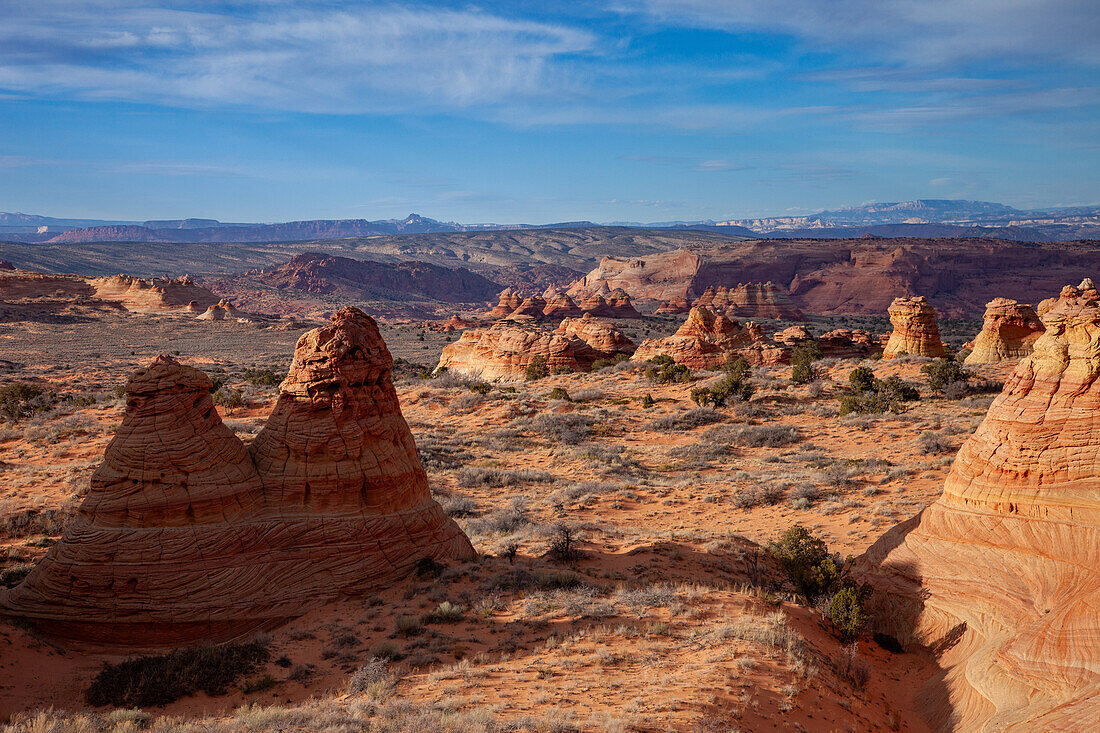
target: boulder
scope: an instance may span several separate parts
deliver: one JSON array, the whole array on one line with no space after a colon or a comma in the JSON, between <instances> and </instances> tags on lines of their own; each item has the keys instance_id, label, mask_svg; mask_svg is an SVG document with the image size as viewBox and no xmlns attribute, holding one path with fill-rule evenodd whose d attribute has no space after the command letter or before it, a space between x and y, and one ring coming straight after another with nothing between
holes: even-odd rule
<instances>
[{"instance_id":1,"label":"boulder","mask_svg":"<svg viewBox=\"0 0 1100 733\"><path fill-rule=\"evenodd\" d=\"M935 311L923 296L895 298L888 310L893 330L884 349L883 358L889 359L899 355L925 356L934 358L947 356L939 334Z\"/></svg>"},{"instance_id":2,"label":"boulder","mask_svg":"<svg viewBox=\"0 0 1100 733\"><path fill-rule=\"evenodd\" d=\"M1045 329L1034 309L1029 305L1005 298L996 298L987 304L982 330L969 346L972 350L965 360L966 364L978 364L1020 359L1031 353L1035 341L1041 336Z\"/></svg>"},{"instance_id":3,"label":"boulder","mask_svg":"<svg viewBox=\"0 0 1100 733\"><path fill-rule=\"evenodd\" d=\"M946 676L933 680L925 691L935 726L957 730L1010 731L1093 730L1100 715L1100 470L1100 435L1095 426L1100 405L1100 297L1095 290L1067 287L1041 318L1046 329L1013 373L976 432L962 446L947 478L942 496L918 515L889 530L856 564L855 574L876 589L869 602L883 630L904 641L927 645L937 653Z\"/></svg>"},{"instance_id":4,"label":"boulder","mask_svg":"<svg viewBox=\"0 0 1100 733\"><path fill-rule=\"evenodd\" d=\"M353 307L336 312L330 324L302 335L274 412L249 449L221 421L209 395L213 386L207 376L164 355L130 377L123 423L92 478L90 491L63 537L19 585L0 594L0 613L23 618L51 637L132 650L221 641L280 624L330 601L372 593L407 574L420 558L459 559L475 554L464 534L433 500L391 380L392 360L373 320Z\"/></svg>"}]
</instances>

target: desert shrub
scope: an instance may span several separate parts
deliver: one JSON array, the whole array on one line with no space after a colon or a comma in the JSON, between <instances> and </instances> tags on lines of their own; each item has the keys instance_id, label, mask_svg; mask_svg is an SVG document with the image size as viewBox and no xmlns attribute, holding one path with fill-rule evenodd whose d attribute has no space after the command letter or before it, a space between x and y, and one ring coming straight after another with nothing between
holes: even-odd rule
<instances>
[{"instance_id":1,"label":"desert shrub","mask_svg":"<svg viewBox=\"0 0 1100 733\"><path fill-rule=\"evenodd\" d=\"M646 369L644 373L647 379L652 383L660 384L685 383L692 381L693 376L690 370L685 365L675 363L668 355L660 354L647 361L651 366Z\"/></svg>"},{"instance_id":2,"label":"desert shrub","mask_svg":"<svg viewBox=\"0 0 1100 733\"><path fill-rule=\"evenodd\" d=\"M842 588L833 595L829 602L829 618L841 638L850 640L858 637L867 621L867 617L859 593L855 587L849 586Z\"/></svg>"},{"instance_id":3,"label":"desert shrub","mask_svg":"<svg viewBox=\"0 0 1100 733\"><path fill-rule=\"evenodd\" d=\"M923 453L931 455L948 453L954 450L943 434L932 431L924 431L919 437L919 446Z\"/></svg>"},{"instance_id":4,"label":"desert shrub","mask_svg":"<svg viewBox=\"0 0 1100 733\"><path fill-rule=\"evenodd\" d=\"M841 416L852 413L859 414L901 413L905 410L905 403L919 399L919 391L895 375L883 380L874 379L869 390L841 398L839 412Z\"/></svg>"},{"instance_id":5,"label":"desert shrub","mask_svg":"<svg viewBox=\"0 0 1100 733\"><path fill-rule=\"evenodd\" d=\"M228 388L220 387L212 396L213 403L218 406L224 407L231 412L244 406L245 402L242 390L237 388Z\"/></svg>"},{"instance_id":6,"label":"desert shrub","mask_svg":"<svg viewBox=\"0 0 1100 733\"><path fill-rule=\"evenodd\" d=\"M488 394L492 388L490 384L482 382L478 382L467 385L470 392L482 395Z\"/></svg>"},{"instance_id":7,"label":"desert shrub","mask_svg":"<svg viewBox=\"0 0 1100 733\"><path fill-rule=\"evenodd\" d=\"M47 395L37 386L29 383L19 382L11 382L0 386L0 415L10 422L14 423L52 405L44 404L49 400L43 400Z\"/></svg>"},{"instance_id":8,"label":"desert shrub","mask_svg":"<svg viewBox=\"0 0 1100 733\"><path fill-rule=\"evenodd\" d=\"M861 394L874 391L876 380L873 370L868 367L861 366L853 370L849 375L849 384L854 393Z\"/></svg>"},{"instance_id":9,"label":"desert shrub","mask_svg":"<svg viewBox=\"0 0 1100 733\"><path fill-rule=\"evenodd\" d=\"M712 387L708 388L698 388L691 390L690 396L693 401L702 406L724 407L728 402L748 401L754 393L754 386L745 378L730 372Z\"/></svg>"},{"instance_id":10,"label":"desert shrub","mask_svg":"<svg viewBox=\"0 0 1100 733\"><path fill-rule=\"evenodd\" d=\"M267 674L257 679L248 681L241 685L241 691L246 694L252 694L268 690L279 683L271 674Z\"/></svg>"},{"instance_id":11,"label":"desert shrub","mask_svg":"<svg viewBox=\"0 0 1100 733\"><path fill-rule=\"evenodd\" d=\"M459 470L457 474L458 485L465 487L479 487L498 488L526 483L548 483L554 481L554 477L549 473L530 469L508 470L494 468L474 467L468 467Z\"/></svg>"},{"instance_id":12,"label":"desert shrub","mask_svg":"<svg viewBox=\"0 0 1100 733\"><path fill-rule=\"evenodd\" d=\"M419 618L413 616L399 615L394 618L395 629L395 633L400 636L408 637L421 634L424 630L423 624Z\"/></svg>"},{"instance_id":13,"label":"desert shrub","mask_svg":"<svg viewBox=\"0 0 1100 733\"><path fill-rule=\"evenodd\" d=\"M762 486L760 487L745 487L739 490L733 500L734 506L741 509L749 509L761 505L771 506L782 500L784 493L783 488L778 486Z\"/></svg>"},{"instance_id":14,"label":"desert shrub","mask_svg":"<svg viewBox=\"0 0 1100 733\"><path fill-rule=\"evenodd\" d=\"M456 623L461 620L464 614L464 608L448 601L443 601L432 611L422 616L421 620L424 624L443 623L445 624Z\"/></svg>"},{"instance_id":15,"label":"desert shrub","mask_svg":"<svg viewBox=\"0 0 1100 733\"><path fill-rule=\"evenodd\" d=\"M600 371L607 368L612 367L622 362L626 361L631 357L627 354L623 353L617 353L610 357L598 359L592 363L592 371Z\"/></svg>"},{"instance_id":16,"label":"desert shrub","mask_svg":"<svg viewBox=\"0 0 1100 733\"><path fill-rule=\"evenodd\" d=\"M64 508L60 509L46 508L28 508L23 510L9 514L0 518L0 536L15 538L33 535L60 535L75 515L75 508Z\"/></svg>"},{"instance_id":17,"label":"desert shrub","mask_svg":"<svg viewBox=\"0 0 1100 733\"><path fill-rule=\"evenodd\" d=\"M422 557L416 563L414 567L414 575L418 578L424 579L429 578L439 578L446 568L443 564L431 557Z\"/></svg>"},{"instance_id":18,"label":"desert shrub","mask_svg":"<svg viewBox=\"0 0 1100 733\"><path fill-rule=\"evenodd\" d=\"M720 370L726 372L729 376L742 381L747 381L752 375L752 368L744 357L731 355L724 364L719 367Z\"/></svg>"},{"instance_id":19,"label":"desert shrub","mask_svg":"<svg viewBox=\"0 0 1100 733\"><path fill-rule=\"evenodd\" d=\"M560 562L571 563L576 561L582 556L576 542L575 531L567 524L559 523L552 528L552 532L548 556Z\"/></svg>"},{"instance_id":20,"label":"desert shrub","mask_svg":"<svg viewBox=\"0 0 1100 733\"><path fill-rule=\"evenodd\" d=\"M420 459L425 468L440 470L457 468L464 462L473 458L472 454L464 448L449 444L435 437L426 437L417 439L417 448Z\"/></svg>"},{"instance_id":21,"label":"desert shrub","mask_svg":"<svg viewBox=\"0 0 1100 733\"><path fill-rule=\"evenodd\" d=\"M266 368L262 370L256 369L247 369L243 374L243 378L252 385L274 387L279 385L285 378L287 374L278 372L270 368Z\"/></svg>"},{"instance_id":22,"label":"desert shrub","mask_svg":"<svg viewBox=\"0 0 1100 733\"><path fill-rule=\"evenodd\" d=\"M796 362L792 364L791 381L797 384L806 384L816 380L821 376L818 370L811 362Z\"/></svg>"},{"instance_id":23,"label":"desert shrub","mask_svg":"<svg viewBox=\"0 0 1100 733\"><path fill-rule=\"evenodd\" d=\"M759 426L743 426L732 436L734 441L738 444L745 447L778 447L799 442L803 438L797 427L784 425L761 425Z\"/></svg>"},{"instance_id":24,"label":"desert shrub","mask_svg":"<svg viewBox=\"0 0 1100 733\"><path fill-rule=\"evenodd\" d=\"M839 676L846 680L857 689L861 689L866 686L870 676L870 667L859 657L857 643L852 643L844 648L837 662L836 667Z\"/></svg>"},{"instance_id":25,"label":"desert shrub","mask_svg":"<svg viewBox=\"0 0 1100 733\"><path fill-rule=\"evenodd\" d=\"M348 684L348 691L353 694L360 694L368 691L371 686L392 681L393 676L389 669L388 660L380 657L373 657L358 668L352 676Z\"/></svg>"},{"instance_id":26,"label":"desert shrub","mask_svg":"<svg viewBox=\"0 0 1100 733\"><path fill-rule=\"evenodd\" d=\"M513 426L519 429L528 430L540 436L544 436L565 444L574 445L584 442L589 436L596 421L592 416L575 413L563 414L541 414L534 417L514 421Z\"/></svg>"},{"instance_id":27,"label":"desert shrub","mask_svg":"<svg viewBox=\"0 0 1100 733\"><path fill-rule=\"evenodd\" d=\"M536 355L527 366L525 370L525 381L535 381L549 376L550 372L545 357L541 355Z\"/></svg>"},{"instance_id":28,"label":"desert shrub","mask_svg":"<svg viewBox=\"0 0 1100 733\"><path fill-rule=\"evenodd\" d=\"M569 402L572 402L569 394L567 390L561 387L555 387L550 391L548 398L551 400L561 400Z\"/></svg>"},{"instance_id":29,"label":"desert shrub","mask_svg":"<svg viewBox=\"0 0 1100 733\"><path fill-rule=\"evenodd\" d=\"M646 393L642 399L642 402L641 402L643 409L648 409L654 406L656 403L654 399L650 393Z\"/></svg>"},{"instance_id":30,"label":"desert shrub","mask_svg":"<svg viewBox=\"0 0 1100 733\"><path fill-rule=\"evenodd\" d=\"M975 374L966 369L958 362L951 358L937 358L920 368L921 372L928 376L928 386L934 393L943 393L944 389L949 385L961 383L966 384Z\"/></svg>"},{"instance_id":31,"label":"desert shrub","mask_svg":"<svg viewBox=\"0 0 1100 733\"><path fill-rule=\"evenodd\" d=\"M768 546L768 551L779 563L799 592L808 599L814 599L826 593L834 592L840 588L844 577L845 564L839 556L830 554L824 541L813 535L808 529L796 524Z\"/></svg>"},{"instance_id":32,"label":"desert shrub","mask_svg":"<svg viewBox=\"0 0 1100 733\"><path fill-rule=\"evenodd\" d=\"M468 497L461 497L454 496L441 499L440 503L444 511L448 516L455 517L461 517L472 516L477 513L477 506L476 502Z\"/></svg>"},{"instance_id":33,"label":"desert shrub","mask_svg":"<svg viewBox=\"0 0 1100 733\"><path fill-rule=\"evenodd\" d=\"M20 563L0 570L0 587L13 587L19 583L30 573L34 566L34 563Z\"/></svg>"},{"instance_id":34,"label":"desert shrub","mask_svg":"<svg viewBox=\"0 0 1100 733\"><path fill-rule=\"evenodd\" d=\"M143 656L115 664L105 664L93 680L85 695L86 701L93 706L112 705L118 707L145 707L167 704L201 690L211 696L225 694L238 677L248 674L270 659L269 642L263 638L247 642L180 649L163 655Z\"/></svg>"},{"instance_id":35,"label":"desert shrub","mask_svg":"<svg viewBox=\"0 0 1100 733\"><path fill-rule=\"evenodd\" d=\"M725 415L713 409L705 407L701 407L685 411L679 414L663 416L652 421L646 426L648 430L659 431L683 431L723 421L727 419Z\"/></svg>"},{"instance_id":36,"label":"desert shrub","mask_svg":"<svg viewBox=\"0 0 1100 733\"><path fill-rule=\"evenodd\" d=\"M514 591L572 589L583 585L581 578L573 572L565 571L548 572L544 571L529 571L521 569L513 569L494 576L489 583L490 589L495 590Z\"/></svg>"}]
</instances>

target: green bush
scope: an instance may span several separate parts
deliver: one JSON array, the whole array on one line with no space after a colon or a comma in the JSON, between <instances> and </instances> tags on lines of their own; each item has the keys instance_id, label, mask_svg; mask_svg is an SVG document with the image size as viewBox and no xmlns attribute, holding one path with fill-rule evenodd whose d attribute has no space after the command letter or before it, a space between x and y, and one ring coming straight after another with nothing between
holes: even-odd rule
<instances>
[{"instance_id":1,"label":"green bush","mask_svg":"<svg viewBox=\"0 0 1100 733\"><path fill-rule=\"evenodd\" d=\"M244 372L243 376L245 380L254 385L259 386L278 386L285 379L286 374L277 372L270 368L261 370L255 369L249 369Z\"/></svg>"},{"instance_id":2,"label":"green bush","mask_svg":"<svg viewBox=\"0 0 1100 733\"><path fill-rule=\"evenodd\" d=\"M215 405L225 407L229 412L245 406L245 402L242 390L235 388L226 389L222 388L212 394L212 399Z\"/></svg>"},{"instance_id":3,"label":"green bush","mask_svg":"<svg viewBox=\"0 0 1100 733\"><path fill-rule=\"evenodd\" d=\"M657 403L649 392L642 399L642 405L643 409L647 409L652 407Z\"/></svg>"},{"instance_id":4,"label":"green bush","mask_svg":"<svg viewBox=\"0 0 1100 733\"><path fill-rule=\"evenodd\" d=\"M896 376L888 377L885 381L873 378L869 389L865 387L865 373L857 377L861 391L856 394L841 398L839 412L841 416L853 413L860 414L876 414L888 412L899 413L905 410L904 403L920 399L919 391ZM852 376L849 383L852 384Z\"/></svg>"},{"instance_id":5,"label":"green bush","mask_svg":"<svg viewBox=\"0 0 1100 733\"><path fill-rule=\"evenodd\" d=\"M754 388L752 384L736 374L731 372L720 380L714 387L692 389L690 395L692 400L701 406L709 406L720 407L724 406L729 402L748 401L754 393Z\"/></svg>"},{"instance_id":6,"label":"green bush","mask_svg":"<svg viewBox=\"0 0 1100 733\"><path fill-rule=\"evenodd\" d=\"M270 659L269 642L257 640L243 643L198 647L177 650L163 655L145 656L127 660L117 664L106 664L95 677L85 696L91 706L142 707L165 705L200 690L212 696L225 694L238 677L252 672Z\"/></svg>"},{"instance_id":7,"label":"green bush","mask_svg":"<svg viewBox=\"0 0 1100 733\"><path fill-rule=\"evenodd\" d=\"M694 380L691 372L685 365L675 363L668 355L661 354L654 357L647 362L653 365L645 370L645 376L652 383L660 384L681 383L686 383Z\"/></svg>"},{"instance_id":8,"label":"green bush","mask_svg":"<svg viewBox=\"0 0 1100 733\"><path fill-rule=\"evenodd\" d=\"M791 380L796 384L806 384L817 380L820 376L819 370L810 362L794 362L792 366Z\"/></svg>"},{"instance_id":9,"label":"green bush","mask_svg":"<svg viewBox=\"0 0 1100 733\"><path fill-rule=\"evenodd\" d=\"M861 366L853 370L849 376L849 384L852 390L857 394L861 394L875 390L876 378L872 369Z\"/></svg>"},{"instance_id":10,"label":"green bush","mask_svg":"<svg viewBox=\"0 0 1100 733\"><path fill-rule=\"evenodd\" d=\"M929 388L936 393L943 393L948 386L960 384L966 385L974 374L952 358L937 358L922 367L921 372L928 376ZM955 388L954 392L966 391Z\"/></svg>"},{"instance_id":11,"label":"green bush","mask_svg":"<svg viewBox=\"0 0 1100 733\"><path fill-rule=\"evenodd\" d=\"M868 619L863 607L860 595L856 588L849 586L841 589L832 596L829 603L829 619L841 637L847 641L858 637Z\"/></svg>"},{"instance_id":12,"label":"green bush","mask_svg":"<svg viewBox=\"0 0 1100 733\"><path fill-rule=\"evenodd\" d=\"M525 381L535 381L549 376L550 372L545 359L542 355L537 355L531 361L525 369Z\"/></svg>"},{"instance_id":13,"label":"green bush","mask_svg":"<svg viewBox=\"0 0 1100 733\"><path fill-rule=\"evenodd\" d=\"M822 357L822 351L820 346L815 340L798 345L792 349L791 356L792 371L791 380L797 384L805 384L817 380L820 376L820 371L812 364Z\"/></svg>"},{"instance_id":14,"label":"green bush","mask_svg":"<svg viewBox=\"0 0 1100 733\"><path fill-rule=\"evenodd\" d=\"M627 354L621 353L617 353L610 357L599 359L593 362L592 367L592 371L599 371L613 366L629 359L631 357Z\"/></svg>"},{"instance_id":15,"label":"green bush","mask_svg":"<svg viewBox=\"0 0 1100 733\"><path fill-rule=\"evenodd\" d=\"M725 364L720 367L720 370L726 372L731 376L742 381L746 381L751 377L752 373L751 367L744 357L731 355L727 360Z\"/></svg>"},{"instance_id":16,"label":"green bush","mask_svg":"<svg viewBox=\"0 0 1100 733\"><path fill-rule=\"evenodd\" d=\"M843 560L837 555L830 555L825 543L799 524L787 530L777 541L769 544L767 550L774 556L786 573L800 594L811 600L827 593L835 592L841 585L845 569Z\"/></svg>"},{"instance_id":17,"label":"green bush","mask_svg":"<svg viewBox=\"0 0 1100 733\"><path fill-rule=\"evenodd\" d=\"M7 420L16 424L20 419L31 416L37 410L32 402L43 395L43 390L35 385L22 382L12 382L0 386L0 414Z\"/></svg>"},{"instance_id":18,"label":"green bush","mask_svg":"<svg viewBox=\"0 0 1100 733\"><path fill-rule=\"evenodd\" d=\"M548 398L551 400L561 400L571 402L572 400L566 389L560 387L556 387L551 390Z\"/></svg>"}]
</instances>

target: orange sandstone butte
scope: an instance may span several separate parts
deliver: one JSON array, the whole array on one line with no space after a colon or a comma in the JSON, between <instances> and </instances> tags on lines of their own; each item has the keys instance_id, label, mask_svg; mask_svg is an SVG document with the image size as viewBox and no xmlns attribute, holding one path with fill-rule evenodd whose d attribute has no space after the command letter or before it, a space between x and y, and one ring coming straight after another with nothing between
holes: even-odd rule
<instances>
[{"instance_id":1,"label":"orange sandstone butte","mask_svg":"<svg viewBox=\"0 0 1100 733\"><path fill-rule=\"evenodd\" d=\"M895 298L888 310L893 330L883 352L883 358L888 359L901 355L925 356L934 358L947 356L940 337L935 312L924 296Z\"/></svg>"}]
</instances>

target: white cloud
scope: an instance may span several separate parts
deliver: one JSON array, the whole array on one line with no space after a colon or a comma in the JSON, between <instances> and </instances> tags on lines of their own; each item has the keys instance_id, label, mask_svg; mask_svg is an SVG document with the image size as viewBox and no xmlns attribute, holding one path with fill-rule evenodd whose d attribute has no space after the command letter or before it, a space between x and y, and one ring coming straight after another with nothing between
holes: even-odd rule
<instances>
[{"instance_id":1,"label":"white cloud","mask_svg":"<svg viewBox=\"0 0 1100 733\"><path fill-rule=\"evenodd\" d=\"M474 10L417 9L361 4L299 6L252 2L232 13L214 11L212 3L192 4L192 10L149 8L137 2L90 2L46 3L35 0L16 0L0 26L0 88L32 94L63 94L80 98L149 101L175 104L256 107L287 110L347 113L400 111L405 108L460 107L494 102L506 97L543 96L561 83L552 64L557 58L591 51L596 44L593 34L563 25L505 18Z\"/></svg>"}]
</instances>

